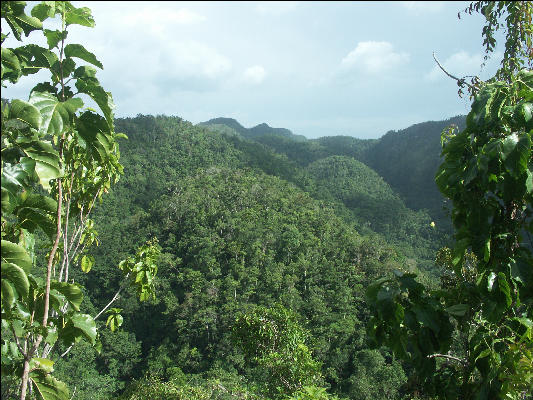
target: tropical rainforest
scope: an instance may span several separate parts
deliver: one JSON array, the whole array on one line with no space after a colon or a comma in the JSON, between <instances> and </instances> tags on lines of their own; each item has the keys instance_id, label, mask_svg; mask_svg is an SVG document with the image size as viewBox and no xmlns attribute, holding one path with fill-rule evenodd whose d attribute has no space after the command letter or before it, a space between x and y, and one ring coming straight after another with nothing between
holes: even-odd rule
<instances>
[{"instance_id":1,"label":"tropical rainforest","mask_svg":"<svg viewBox=\"0 0 533 400\"><path fill-rule=\"evenodd\" d=\"M425 122L369 140L327 135L311 140L265 123L247 129L231 118L217 118L195 125L177 116L140 115L130 118L114 118L112 96L102 88L96 76L99 59L79 44L67 44L66 26L95 26L90 11L62 1L38 3L29 13L24 2L2 2L2 14L17 39L43 32L50 49L28 44L14 49L2 48L2 81L14 83L41 68L50 69L52 79L35 87L27 100L2 99L2 399L79 399L281 399L304 400L337 399L533 399L533 261L531 253L533 181L533 74L531 68L531 2L475 2L464 13L482 12L487 17L486 52L491 54L500 18L508 16L506 52L497 76L491 81L458 79L459 87L472 95L472 113L442 121ZM72 79L77 92L92 97L100 109L84 111L82 99L66 84ZM64 29L54 31L42 28L46 18L60 18Z\"/></svg>"}]
</instances>

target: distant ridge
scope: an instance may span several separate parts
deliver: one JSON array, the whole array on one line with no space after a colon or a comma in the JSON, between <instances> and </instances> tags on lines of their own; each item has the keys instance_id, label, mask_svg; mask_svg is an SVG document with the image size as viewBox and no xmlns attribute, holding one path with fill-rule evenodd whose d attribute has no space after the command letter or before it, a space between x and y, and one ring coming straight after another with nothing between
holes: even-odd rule
<instances>
[{"instance_id":1,"label":"distant ridge","mask_svg":"<svg viewBox=\"0 0 533 400\"><path fill-rule=\"evenodd\" d=\"M239 122L232 118L219 117L197 124L197 125L205 127L208 129L231 135L238 135L250 139L255 139L263 136L272 135L285 137L297 141L307 141L306 137L302 135L294 135L289 129L283 128L274 128L265 123L259 124L251 128L244 128Z\"/></svg>"}]
</instances>

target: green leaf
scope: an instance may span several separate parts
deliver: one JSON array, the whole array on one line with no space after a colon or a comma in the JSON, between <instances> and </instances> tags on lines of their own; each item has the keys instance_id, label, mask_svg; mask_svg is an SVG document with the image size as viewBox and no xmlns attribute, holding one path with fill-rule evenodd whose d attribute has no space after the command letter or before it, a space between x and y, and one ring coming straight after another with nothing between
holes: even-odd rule
<instances>
[{"instance_id":1,"label":"green leaf","mask_svg":"<svg viewBox=\"0 0 533 400\"><path fill-rule=\"evenodd\" d=\"M66 57L74 57L79 58L91 64L103 69L103 66L101 62L97 60L96 56L92 53L85 49L83 45L77 44L68 44L65 48L64 52Z\"/></svg>"},{"instance_id":2,"label":"green leaf","mask_svg":"<svg viewBox=\"0 0 533 400\"><path fill-rule=\"evenodd\" d=\"M84 255L81 260L81 268L83 272L88 273L91 269L95 262L94 257L93 257L89 255Z\"/></svg>"},{"instance_id":3,"label":"green leaf","mask_svg":"<svg viewBox=\"0 0 533 400\"><path fill-rule=\"evenodd\" d=\"M23 157L18 164L4 164L2 171L2 177L1 184L3 189L9 192L12 196L16 196L20 189L29 188L33 179L32 179L35 173L35 161L25 157Z\"/></svg>"},{"instance_id":4,"label":"green leaf","mask_svg":"<svg viewBox=\"0 0 533 400\"><path fill-rule=\"evenodd\" d=\"M18 58L14 52L10 49L1 47L1 80L3 81L7 79L12 83L16 83L22 75L22 69Z\"/></svg>"},{"instance_id":5,"label":"green leaf","mask_svg":"<svg viewBox=\"0 0 533 400\"><path fill-rule=\"evenodd\" d=\"M44 29L43 33L46 37L49 49L51 49L57 46L60 41L66 39L68 33L67 31L53 30Z\"/></svg>"},{"instance_id":6,"label":"green leaf","mask_svg":"<svg viewBox=\"0 0 533 400\"><path fill-rule=\"evenodd\" d=\"M31 13L32 16L38 18L41 22L48 18L53 18L55 14L55 2L53 1L43 1L32 8Z\"/></svg>"},{"instance_id":7,"label":"green leaf","mask_svg":"<svg viewBox=\"0 0 533 400\"><path fill-rule=\"evenodd\" d=\"M58 178L63 176L63 172L59 165L59 157L57 152L50 143L43 141L35 141L23 146L22 145L24 151L35 163L35 172L38 177L41 184L45 189L49 190L49 180Z\"/></svg>"},{"instance_id":8,"label":"green leaf","mask_svg":"<svg viewBox=\"0 0 533 400\"><path fill-rule=\"evenodd\" d=\"M57 211L57 202L53 199L47 196L35 194L31 194L19 205L15 209L13 212L18 217L20 225L24 228L33 233L38 226L51 238L56 234L57 228L55 224L55 218Z\"/></svg>"},{"instance_id":9,"label":"green leaf","mask_svg":"<svg viewBox=\"0 0 533 400\"><path fill-rule=\"evenodd\" d=\"M77 79L75 86L80 93L84 93L88 95L97 103L99 107L102 111L107 122L110 131L113 126L114 122L113 110L115 107L111 93L105 91L95 79L81 79Z\"/></svg>"},{"instance_id":10,"label":"green leaf","mask_svg":"<svg viewBox=\"0 0 533 400\"><path fill-rule=\"evenodd\" d=\"M31 31L42 29L42 22L37 18L30 16L26 15L24 12L25 3L24 2L22 7L12 7L6 15L2 15L11 28L16 38L20 41L22 31L27 37Z\"/></svg>"},{"instance_id":11,"label":"green leaf","mask_svg":"<svg viewBox=\"0 0 533 400\"><path fill-rule=\"evenodd\" d=\"M12 284L18 294L22 297L26 297L29 292L29 281L26 272L22 268L15 264L6 262L1 262L1 278L3 282L4 279Z\"/></svg>"},{"instance_id":12,"label":"green leaf","mask_svg":"<svg viewBox=\"0 0 533 400\"><path fill-rule=\"evenodd\" d=\"M16 300L17 294L16 296L16 291L8 280L2 278L1 283L1 295L2 307L7 310L11 309Z\"/></svg>"},{"instance_id":13,"label":"green leaf","mask_svg":"<svg viewBox=\"0 0 533 400\"><path fill-rule=\"evenodd\" d=\"M50 93L33 91L30 97L29 102L39 109L43 119L41 128L41 132L53 135L61 135L68 126L70 126L76 111L83 106L83 101L79 98L71 98L64 102L59 101L56 96Z\"/></svg>"},{"instance_id":14,"label":"green leaf","mask_svg":"<svg viewBox=\"0 0 533 400\"><path fill-rule=\"evenodd\" d=\"M1 240L1 257L2 263L8 263L13 264L23 269L27 274L32 267L31 259L27 252L23 247L19 245L6 240Z\"/></svg>"},{"instance_id":15,"label":"green leaf","mask_svg":"<svg viewBox=\"0 0 533 400\"><path fill-rule=\"evenodd\" d=\"M56 379L49 374L45 374L39 371L34 371L30 373L30 378L33 382L36 389L36 394L40 400L69 400L69 393L66 385L62 382Z\"/></svg>"},{"instance_id":16,"label":"green leaf","mask_svg":"<svg viewBox=\"0 0 533 400\"><path fill-rule=\"evenodd\" d=\"M90 315L78 313L69 318L64 328L59 332L59 336L67 346L79 340L84 337L94 345L97 333L96 324L94 320Z\"/></svg>"},{"instance_id":17,"label":"green leaf","mask_svg":"<svg viewBox=\"0 0 533 400\"><path fill-rule=\"evenodd\" d=\"M498 276L498 286L500 290L500 291L505 297L507 307L508 307L512 304L512 300L510 288L506 278L505 274L499 271Z\"/></svg>"},{"instance_id":18,"label":"green leaf","mask_svg":"<svg viewBox=\"0 0 533 400\"><path fill-rule=\"evenodd\" d=\"M93 18L91 14L91 10L86 7L79 8L75 8L70 5L66 7L65 20L67 26L74 24L80 25L88 27L94 27L95 23Z\"/></svg>"},{"instance_id":19,"label":"green leaf","mask_svg":"<svg viewBox=\"0 0 533 400\"><path fill-rule=\"evenodd\" d=\"M9 115L10 119L16 119L25 123L35 130L39 130L41 125L42 118L40 112L34 105L22 100L16 99L12 101Z\"/></svg>"},{"instance_id":20,"label":"green leaf","mask_svg":"<svg viewBox=\"0 0 533 400\"><path fill-rule=\"evenodd\" d=\"M471 307L467 304L457 304L446 308L446 310L449 314L460 317L464 316L466 313L470 308Z\"/></svg>"},{"instance_id":21,"label":"green leaf","mask_svg":"<svg viewBox=\"0 0 533 400\"><path fill-rule=\"evenodd\" d=\"M44 358L32 358L30 362L30 369L33 370L40 370L47 374L52 372L54 371L53 364L54 366L54 361Z\"/></svg>"},{"instance_id":22,"label":"green leaf","mask_svg":"<svg viewBox=\"0 0 533 400\"><path fill-rule=\"evenodd\" d=\"M65 296L66 299L75 311L79 311L83 298L83 293L79 285L63 282L51 281L51 289L57 290L60 293Z\"/></svg>"},{"instance_id":23,"label":"green leaf","mask_svg":"<svg viewBox=\"0 0 533 400\"><path fill-rule=\"evenodd\" d=\"M34 44L29 44L12 50L18 57L20 62L23 74L28 75L36 73L43 69L50 69L58 60L57 55L49 50Z\"/></svg>"},{"instance_id":24,"label":"green leaf","mask_svg":"<svg viewBox=\"0 0 533 400\"><path fill-rule=\"evenodd\" d=\"M109 130L108 123L99 115L86 110L79 118L77 122L77 132L86 143L92 155L99 161L107 160L112 149L112 137L108 134Z\"/></svg>"},{"instance_id":25,"label":"green leaf","mask_svg":"<svg viewBox=\"0 0 533 400\"><path fill-rule=\"evenodd\" d=\"M487 280L487 288L490 293L493 289L494 283L496 278L496 274L493 272L491 272L488 277Z\"/></svg>"}]
</instances>

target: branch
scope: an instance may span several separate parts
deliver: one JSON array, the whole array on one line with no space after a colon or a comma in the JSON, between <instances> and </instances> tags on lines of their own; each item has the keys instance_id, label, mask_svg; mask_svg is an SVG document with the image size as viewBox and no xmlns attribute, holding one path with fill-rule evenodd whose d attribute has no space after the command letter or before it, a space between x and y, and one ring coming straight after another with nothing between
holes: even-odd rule
<instances>
[{"instance_id":1,"label":"branch","mask_svg":"<svg viewBox=\"0 0 533 400\"><path fill-rule=\"evenodd\" d=\"M468 361L460 358L445 354L435 354L431 355L428 355L427 358L444 358L462 363L464 365L468 365Z\"/></svg>"},{"instance_id":2,"label":"branch","mask_svg":"<svg viewBox=\"0 0 533 400\"><path fill-rule=\"evenodd\" d=\"M119 298L121 292L127 285L127 279L129 276L129 272L125 277L125 282L119 289L115 294L109 303L93 318L95 320L109 308L112 304L114 302ZM67 350L58 357L62 358L69 353L73 345L70 346L70 347L66 349Z\"/></svg>"},{"instance_id":3,"label":"branch","mask_svg":"<svg viewBox=\"0 0 533 400\"><path fill-rule=\"evenodd\" d=\"M435 55L435 52L433 52L433 57L435 61L439 67L446 75L455 80L461 85L466 85L470 88L473 88L473 86L466 82L465 79L466 78L458 78L452 75L447 71L444 68L438 60Z\"/></svg>"}]
</instances>

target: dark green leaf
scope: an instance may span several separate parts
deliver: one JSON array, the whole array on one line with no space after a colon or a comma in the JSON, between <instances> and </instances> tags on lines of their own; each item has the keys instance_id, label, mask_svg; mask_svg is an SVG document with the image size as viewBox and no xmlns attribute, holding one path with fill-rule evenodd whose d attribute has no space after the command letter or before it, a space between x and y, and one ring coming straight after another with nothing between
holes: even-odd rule
<instances>
[{"instance_id":1,"label":"dark green leaf","mask_svg":"<svg viewBox=\"0 0 533 400\"><path fill-rule=\"evenodd\" d=\"M39 109L42 116L42 122L41 131L53 135L61 135L64 131L71 123L76 111L83 106L83 101L78 98L71 98L64 102L59 101L53 94L45 92L39 92L33 91L30 97L29 102Z\"/></svg>"},{"instance_id":2,"label":"dark green leaf","mask_svg":"<svg viewBox=\"0 0 533 400\"><path fill-rule=\"evenodd\" d=\"M10 117L21 121L27 124L32 128L38 130L40 129L42 119L39 110L33 105L27 102L20 100L16 99L12 101L10 111Z\"/></svg>"},{"instance_id":3,"label":"dark green leaf","mask_svg":"<svg viewBox=\"0 0 533 400\"><path fill-rule=\"evenodd\" d=\"M101 62L97 60L96 56L92 53L85 49L82 45L78 44L68 44L65 48L65 57L76 57L81 59L102 69L104 68Z\"/></svg>"},{"instance_id":4,"label":"dark green leaf","mask_svg":"<svg viewBox=\"0 0 533 400\"><path fill-rule=\"evenodd\" d=\"M63 282L51 281L51 288L59 292L64 295L66 299L75 311L79 311L79 308L83 299L83 293L79 285Z\"/></svg>"},{"instance_id":5,"label":"dark green leaf","mask_svg":"<svg viewBox=\"0 0 533 400\"><path fill-rule=\"evenodd\" d=\"M50 49L51 49L57 46L60 41L66 39L68 32L66 31L53 30L44 29L44 34L46 37L49 48Z\"/></svg>"},{"instance_id":6,"label":"dark green leaf","mask_svg":"<svg viewBox=\"0 0 533 400\"><path fill-rule=\"evenodd\" d=\"M1 240L1 259L3 263L9 263L14 264L19 267L23 269L27 274L32 267L31 259L27 252L23 247L19 245L6 240Z\"/></svg>"},{"instance_id":7,"label":"dark green leaf","mask_svg":"<svg viewBox=\"0 0 533 400\"><path fill-rule=\"evenodd\" d=\"M17 294L22 297L26 297L29 292L29 281L26 272L22 268L15 264L6 262L1 262L1 277L2 281L6 280L10 282L16 290Z\"/></svg>"},{"instance_id":8,"label":"dark green leaf","mask_svg":"<svg viewBox=\"0 0 533 400\"><path fill-rule=\"evenodd\" d=\"M40 400L70 400L69 395L68 389L64 383L56 379L49 374L45 374L37 370L30 373L30 378L33 382L35 386L37 394Z\"/></svg>"}]
</instances>

